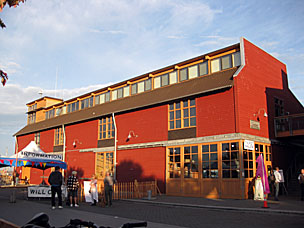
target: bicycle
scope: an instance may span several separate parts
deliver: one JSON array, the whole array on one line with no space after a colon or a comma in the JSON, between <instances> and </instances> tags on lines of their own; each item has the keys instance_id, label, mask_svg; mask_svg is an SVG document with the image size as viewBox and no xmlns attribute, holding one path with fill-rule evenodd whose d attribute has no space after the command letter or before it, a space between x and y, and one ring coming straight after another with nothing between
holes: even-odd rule
<instances>
[{"instance_id":1,"label":"bicycle","mask_svg":"<svg viewBox=\"0 0 304 228\"><path fill-rule=\"evenodd\" d=\"M20 228L54 228L56 227L50 225L49 222L49 216L42 212L37 214L23 226ZM114 227L103 226L99 226L94 223L90 221L85 221L78 219L71 219L69 223L69 224L66 225L62 227L57 227L60 228L82 228L80 227L87 228L112 228ZM140 222L136 223L127 223L123 224L120 228L124 228L143 227L147 227L147 222Z\"/></svg>"}]
</instances>

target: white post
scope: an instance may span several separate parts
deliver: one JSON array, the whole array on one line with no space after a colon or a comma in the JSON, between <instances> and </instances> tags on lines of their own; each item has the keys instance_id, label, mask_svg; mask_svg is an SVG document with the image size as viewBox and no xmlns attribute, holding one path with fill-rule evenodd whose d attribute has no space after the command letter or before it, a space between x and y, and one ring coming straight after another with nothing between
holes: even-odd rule
<instances>
[{"instance_id":1,"label":"white post","mask_svg":"<svg viewBox=\"0 0 304 228\"><path fill-rule=\"evenodd\" d=\"M112 115L114 126L115 133L113 134L115 134L114 141L115 139L114 144L114 158L113 156L114 164L114 180L116 180L116 160L117 144L117 128L115 118L115 116L113 112Z\"/></svg>"},{"instance_id":2,"label":"white post","mask_svg":"<svg viewBox=\"0 0 304 228\"><path fill-rule=\"evenodd\" d=\"M63 162L65 162L65 158L66 146L66 139L65 128L64 124L62 124L63 138ZM64 170L62 170L62 174L64 178Z\"/></svg>"}]
</instances>

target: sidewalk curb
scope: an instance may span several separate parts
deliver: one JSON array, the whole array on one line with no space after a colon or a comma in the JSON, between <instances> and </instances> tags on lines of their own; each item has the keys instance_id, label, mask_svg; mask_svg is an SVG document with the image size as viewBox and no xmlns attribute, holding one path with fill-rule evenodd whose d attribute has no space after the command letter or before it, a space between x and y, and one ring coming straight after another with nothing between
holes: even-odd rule
<instances>
[{"instance_id":1,"label":"sidewalk curb","mask_svg":"<svg viewBox=\"0 0 304 228\"><path fill-rule=\"evenodd\" d=\"M220 206L200 205L194 204L174 203L164 202L136 199L123 199L121 200L126 201L140 203L144 203L157 205L172 206L182 207L195 208L202 208L216 210L224 210L237 211L248 212L267 213L285 214L300 215L304 215L304 211L281 210L272 209L260 208L245 208Z\"/></svg>"}]
</instances>

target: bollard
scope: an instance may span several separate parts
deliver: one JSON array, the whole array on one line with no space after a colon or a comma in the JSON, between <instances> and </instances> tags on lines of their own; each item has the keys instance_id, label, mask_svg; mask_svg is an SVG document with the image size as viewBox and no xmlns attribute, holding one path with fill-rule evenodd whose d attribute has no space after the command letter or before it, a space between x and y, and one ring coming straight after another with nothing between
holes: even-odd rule
<instances>
[{"instance_id":1,"label":"bollard","mask_svg":"<svg viewBox=\"0 0 304 228\"><path fill-rule=\"evenodd\" d=\"M8 202L12 203L16 203L16 197L15 190L13 190L10 195L10 201Z\"/></svg>"},{"instance_id":2,"label":"bollard","mask_svg":"<svg viewBox=\"0 0 304 228\"><path fill-rule=\"evenodd\" d=\"M148 190L147 192L148 196L147 198L149 199L147 200L151 200L152 194L152 190Z\"/></svg>"}]
</instances>

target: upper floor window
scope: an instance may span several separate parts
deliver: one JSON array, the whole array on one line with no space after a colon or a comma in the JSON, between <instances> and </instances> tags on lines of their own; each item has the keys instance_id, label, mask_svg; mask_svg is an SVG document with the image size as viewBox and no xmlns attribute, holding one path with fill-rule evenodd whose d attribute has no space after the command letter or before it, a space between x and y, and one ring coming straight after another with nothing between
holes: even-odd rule
<instances>
[{"instance_id":1,"label":"upper floor window","mask_svg":"<svg viewBox=\"0 0 304 228\"><path fill-rule=\"evenodd\" d=\"M35 143L39 146L40 146L40 132L36 133L35 132L34 139Z\"/></svg>"},{"instance_id":2,"label":"upper floor window","mask_svg":"<svg viewBox=\"0 0 304 228\"><path fill-rule=\"evenodd\" d=\"M93 105L93 97L88 97L90 98L87 98L81 101L81 109L85 109L86 108L94 106Z\"/></svg>"},{"instance_id":3,"label":"upper floor window","mask_svg":"<svg viewBox=\"0 0 304 228\"><path fill-rule=\"evenodd\" d=\"M112 100L114 100L129 96L130 94L130 88L129 86L125 86L123 87L122 87L112 91Z\"/></svg>"},{"instance_id":4,"label":"upper floor window","mask_svg":"<svg viewBox=\"0 0 304 228\"><path fill-rule=\"evenodd\" d=\"M63 136L64 138L63 133L62 127L60 127L55 129L54 142L54 146L63 145Z\"/></svg>"},{"instance_id":5,"label":"upper floor window","mask_svg":"<svg viewBox=\"0 0 304 228\"><path fill-rule=\"evenodd\" d=\"M284 108L284 102L281 100L277 98L275 98L275 117L281 116L285 115Z\"/></svg>"},{"instance_id":6,"label":"upper floor window","mask_svg":"<svg viewBox=\"0 0 304 228\"><path fill-rule=\"evenodd\" d=\"M54 117L55 115L55 109L50 109L52 110L46 111L45 116L46 119L49 119Z\"/></svg>"},{"instance_id":7,"label":"upper floor window","mask_svg":"<svg viewBox=\"0 0 304 228\"><path fill-rule=\"evenodd\" d=\"M110 92L107 92L96 96L95 99L95 104L102 104L106 102L109 102L110 100Z\"/></svg>"},{"instance_id":8,"label":"upper floor window","mask_svg":"<svg viewBox=\"0 0 304 228\"><path fill-rule=\"evenodd\" d=\"M31 124L36 122L36 112L35 112L28 114L28 124Z\"/></svg>"},{"instance_id":9,"label":"upper floor window","mask_svg":"<svg viewBox=\"0 0 304 228\"><path fill-rule=\"evenodd\" d=\"M208 74L208 61L205 61L205 62L198 64L187 67L180 70L180 81L184 81L190 79L201 76Z\"/></svg>"},{"instance_id":10,"label":"upper floor window","mask_svg":"<svg viewBox=\"0 0 304 228\"><path fill-rule=\"evenodd\" d=\"M142 92L151 90L152 86L152 81L150 77L149 79L135 83L131 85L131 94L133 95L138 93L142 93Z\"/></svg>"},{"instance_id":11,"label":"upper floor window","mask_svg":"<svg viewBox=\"0 0 304 228\"><path fill-rule=\"evenodd\" d=\"M67 108L67 112L69 113L72 112L80 110L79 109L79 101L78 101L68 104Z\"/></svg>"},{"instance_id":12,"label":"upper floor window","mask_svg":"<svg viewBox=\"0 0 304 228\"><path fill-rule=\"evenodd\" d=\"M173 103L169 105L169 130L184 128L191 127L195 127L196 125L196 108L195 99L191 99L189 100L181 101Z\"/></svg>"},{"instance_id":13,"label":"upper floor window","mask_svg":"<svg viewBox=\"0 0 304 228\"><path fill-rule=\"evenodd\" d=\"M241 64L240 57L240 52L237 52L227 55L211 60L211 73L217 72L223 70L237 66L238 66Z\"/></svg>"},{"instance_id":14,"label":"upper floor window","mask_svg":"<svg viewBox=\"0 0 304 228\"><path fill-rule=\"evenodd\" d=\"M115 129L112 117L105 117L99 120L99 136L98 138L99 140L104 139L109 139L114 138L115 134Z\"/></svg>"},{"instance_id":15,"label":"upper floor window","mask_svg":"<svg viewBox=\"0 0 304 228\"><path fill-rule=\"evenodd\" d=\"M177 71L173 71L173 72L161 75L154 78L154 89L159 88L164 86L173 84L178 82L178 80Z\"/></svg>"}]
</instances>

